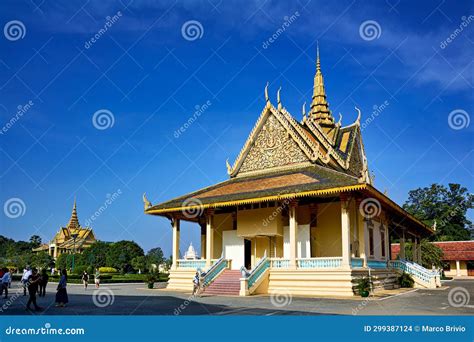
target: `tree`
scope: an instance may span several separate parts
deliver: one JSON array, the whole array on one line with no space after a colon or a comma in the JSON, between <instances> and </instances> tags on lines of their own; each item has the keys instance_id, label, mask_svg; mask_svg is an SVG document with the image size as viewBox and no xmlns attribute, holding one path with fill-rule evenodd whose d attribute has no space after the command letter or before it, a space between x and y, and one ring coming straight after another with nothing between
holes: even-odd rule
<instances>
[{"instance_id":1,"label":"tree","mask_svg":"<svg viewBox=\"0 0 474 342\"><path fill-rule=\"evenodd\" d=\"M40 236L36 235L32 235L29 241L32 248L36 248L40 246L42 244L42 240Z\"/></svg>"},{"instance_id":2,"label":"tree","mask_svg":"<svg viewBox=\"0 0 474 342\"><path fill-rule=\"evenodd\" d=\"M141 273L145 271L147 268L148 264L149 264L146 256L136 256L131 260L131 264L133 268L137 271Z\"/></svg>"},{"instance_id":3,"label":"tree","mask_svg":"<svg viewBox=\"0 0 474 342\"><path fill-rule=\"evenodd\" d=\"M468 189L458 184L448 184L449 188L438 184L432 184L430 187L420 188L409 192L409 198L403 206L403 208L429 226L433 226L436 220L436 234L430 239L433 241L451 241L470 240L471 236L472 223L467 217L467 209L474 209L474 195L468 193Z\"/></svg>"},{"instance_id":4,"label":"tree","mask_svg":"<svg viewBox=\"0 0 474 342\"><path fill-rule=\"evenodd\" d=\"M157 267L164 262L164 255L162 250L159 246L148 251L147 256L149 264L153 264Z\"/></svg>"},{"instance_id":5,"label":"tree","mask_svg":"<svg viewBox=\"0 0 474 342\"><path fill-rule=\"evenodd\" d=\"M119 269L123 272L128 272L132 270L131 260L138 256L144 256L143 250L138 244L133 241L122 240L111 244L108 251L106 259L107 261L107 266L113 267Z\"/></svg>"},{"instance_id":6,"label":"tree","mask_svg":"<svg viewBox=\"0 0 474 342\"><path fill-rule=\"evenodd\" d=\"M105 242L99 241L95 241L90 247L85 249L82 253L85 265L95 268L103 267L107 266L107 256L111 244Z\"/></svg>"},{"instance_id":7,"label":"tree","mask_svg":"<svg viewBox=\"0 0 474 342\"><path fill-rule=\"evenodd\" d=\"M430 270L434 264L435 267L442 267L443 265L442 261L443 253L442 249L432 243L428 239L423 239L420 241L421 255L421 265ZM412 246L413 246L411 242L407 242L405 246L405 255L408 260L413 260L413 251Z\"/></svg>"},{"instance_id":8,"label":"tree","mask_svg":"<svg viewBox=\"0 0 474 342\"><path fill-rule=\"evenodd\" d=\"M51 268L54 264L54 260L48 253L43 251L44 252L39 252L33 255L32 260L32 266L33 266L39 269L47 269Z\"/></svg>"}]
</instances>

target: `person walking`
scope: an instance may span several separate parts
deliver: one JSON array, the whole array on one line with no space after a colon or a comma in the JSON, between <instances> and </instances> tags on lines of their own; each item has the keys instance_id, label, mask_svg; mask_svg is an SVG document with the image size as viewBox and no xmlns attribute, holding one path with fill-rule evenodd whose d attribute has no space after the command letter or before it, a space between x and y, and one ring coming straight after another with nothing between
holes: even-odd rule
<instances>
[{"instance_id":1,"label":"person walking","mask_svg":"<svg viewBox=\"0 0 474 342\"><path fill-rule=\"evenodd\" d=\"M8 291L11 280L11 274L8 268L3 268L2 270L3 272L3 276L1 277L0 286L1 287L0 291L0 296L4 294L3 293L5 290L5 294L4 299L8 298Z\"/></svg>"},{"instance_id":2,"label":"person walking","mask_svg":"<svg viewBox=\"0 0 474 342\"><path fill-rule=\"evenodd\" d=\"M54 306L60 307L64 307L68 302L68 297L66 288L67 286L67 273L66 269L61 270L61 275L59 283L57 288L56 299L55 298L56 305Z\"/></svg>"},{"instance_id":3,"label":"person walking","mask_svg":"<svg viewBox=\"0 0 474 342\"><path fill-rule=\"evenodd\" d=\"M23 272L22 279L21 277L21 282L23 286L24 297L25 296L26 296L27 289L28 285L27 285L29 277L31 276L32 272L29 266L26 266L26 267Z\"/></svg>"},{"instance_id":4,"label":"person walking","mask_svg":"<svg viewBox=\"0 0 474 342\"><path fill-rule=\"evenodd\" d=\"M26 310L31 310L31 304L33 304L35 309L35 311L39 311L43 309L37 305L36 299L36 295L38 291L39 281L40 283L40 276L36 268L31 269L31 274L29 277L27 281L27 286L29 295L29 299L27 303Z\"/></svg>"},{"instance_id":5,"label":"person walking","mask_svg":"<svg viewBox=\"0 0 474 342\"><path fill-rule=\"evenodd\" d=\"M85 272L84 270L82 277L82 281L84 286L84 290L87 290L89 279L89 275L86 270Z\"/></svg>"},{"instance_id":6,"label":"person walking","mask_svg":"<svg viewBox=\"0 0 474 342\"><path fill-rule=\"evenodd\" d=\"M200 288L200 275L198 271L197 271L193 279L193 290L192 295L194 296L195 294L198 295Z\"/></svg>"},{"instance_id":7,"label":"person walking","mask_svg":"<svg viewBox=\"0 0 474 342\"><path fill-rule=\"evenodd\" d=\"M95 281L95 287L98 288L100 287L100 276L101 278L100 272L98 268L96 268L95 277L94 275Z\"/></svg>"},{"instance_id":8,"label":"person walking","mask_svg":"<svg viewBox=\"0 0 474 342\"><path fill-rule=\"evenodd\" d=\"M41 276L40 274L39 289L39 296L41 297L45 297L46 289L49 280L49 276L47 273L46 269L42 269Z\"/></svg>"}]
</instances>

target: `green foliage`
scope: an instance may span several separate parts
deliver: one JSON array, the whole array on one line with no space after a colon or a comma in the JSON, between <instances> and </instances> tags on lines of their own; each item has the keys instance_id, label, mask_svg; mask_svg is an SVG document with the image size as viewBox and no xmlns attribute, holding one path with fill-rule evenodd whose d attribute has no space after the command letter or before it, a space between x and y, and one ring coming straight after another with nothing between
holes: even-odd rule
<instances>
[{"instance_id":1,"label":"green foliage","mask_svg":"<svg viewBox=\"0 0 474 342\"><path fill-rule=\"evenodd\" d=\"M162 250L159 246L148 251L147 254L148 262L150 265L153 264L157 267L164 262L164 255Z\"/></svg>"},{"instance_id":2,"label":"green foliage","mask_svg":"<svg viewBox=\"0 0 474 342\"><path fill-rule=\"evenodd\" d=\"M144 256L143 249L137 244L133 241L127 241L123 240L118 242L110 244L109 250L106 257L107 265L119 269L122 273L129 272L133 269L131 263L132 259L138 256Z\"/></svg>"},{"instance_id":3,"label":"green foliage","mask_svg":"<svg viewBox=\"0 0 474 342\"><path fill-rule=\"evenodd\" d=\"M148 266L148 260L146 256L136 256L131 260L131 264L134 270L142 272L144 272L147 270Z\"/></svg>"},{"instance_id":4,"label":"green foliage","mask_svg":"<svg viewBox=\"0 0 474 342\"><path fill-rule=\"evenodd\" d=\"M32 248L36 248L40 246L42 244L42 240L40 236L36 235L32 235L34 236L31 236L29 241Z\"/></svg>"},{"instance_id":5,"label":"green foliage","mask_svg":"<svg viewBox=\"0 0 474 342\"><path fill-rule=\"evenodd\" d=\"M370 292L371 288L371 278L367 276L368 277L362 277L357 280L356 288L357 288L359 294L361 294L364 292Z\"/></svg>"},{"instance_id":6,"label":"green foliage","mask_svg":"<svg viewBox=\"0 0 474 342\"><path fill-rule=\"evenodd\" d=\"M431 240L438 241L452 241L470 240L471 236L472 222L466 217L467 209L474 209L474 195L470 194L467 189L459 184L448 184L449 188L438 184L432 184L430 187L420 188L409 192L409 197L403 208L429 226L433 226L435 220L437 231Z\"/></svg>"},{"instance_id":7,"label":"green foliage","mask_svg":"<svg viewBox=\"0 0 474 342\"><path fill-rule=\"evenodd\" d=\"M431 243L426 239L422 239L420 243L421 247L421 262L422 266L430 270L434 264L435 267L443 267L443 261L442 263L443 253L442 249L435 245ZM405 248L405 257L410 260L417 262L416 260L413 260L413 245L411 242L407 242Z\"/></svg>"},{"instance_id":8,"label":"green foliage","mask_svg":"<svg viewBox=\"0 0 474 342\"><path fill-rule=\"evenodd\" d=\"M110 267L100 267L99 270L100 273L116 273L118 272L116 268Z\"/></svg>"},{"instance_id":9,"label":"green foliage","mask_svg":"<svg viewBox=\"0 0 474 342\"><path fill-rule=\"evenodd\" d=\"M414 281L411 275L407 273L403 272L399 277L398 279L399 285L403 288L412 288L414 285Z\"/></svg>"},{"instance_id":10,"label":"green foliage","mask_svg":"<svg viewBox=\"0 0 474 342\"><path fill-rule=\"evenodd\" d=\"M40 252L33 254L32 258L31 265L39 269L49 269L54 266L55 263L53 258L46 252L42 251L44 252Z\"/></svg>"},{"instance_id":11,"label":"green foliage","mask_svg":"<svg viewBox=\"0 0 474 342\"><path fill-rule=\"evenodd\" d=\"M84 250L82 254L83 256L85 265L92 266L95 270L95 268L107 266L107 256L111 244L106 242L96 241L88 248Z\"/></svg>"}]
</instances>

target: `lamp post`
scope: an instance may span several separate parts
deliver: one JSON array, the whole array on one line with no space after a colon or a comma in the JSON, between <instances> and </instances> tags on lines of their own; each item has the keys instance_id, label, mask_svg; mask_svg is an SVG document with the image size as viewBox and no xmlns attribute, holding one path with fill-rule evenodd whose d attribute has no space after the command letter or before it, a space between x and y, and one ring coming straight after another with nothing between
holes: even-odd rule
<instances>
[{"instance_id":1,"label":"lamp post","mask_svg":"<svg viewBox=\"0 0 474 342\"><path fill-rule=\"evenodd\" d=\"M76 245L76 240L79 234L75 233L71 234L71 235L73 239L73 254L72 263L71 272L74 272L75 261Z\"/></svg>"}]
</instances>

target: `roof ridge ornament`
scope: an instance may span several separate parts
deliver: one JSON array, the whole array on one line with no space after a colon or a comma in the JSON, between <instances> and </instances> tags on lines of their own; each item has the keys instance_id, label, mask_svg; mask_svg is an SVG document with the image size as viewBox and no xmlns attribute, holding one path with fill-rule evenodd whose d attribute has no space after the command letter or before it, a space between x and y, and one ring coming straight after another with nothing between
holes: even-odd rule
<instances>
[{"instance_id":1,"label":"roof ridge ornament","mask_svg":"<svg viewBox=\"0 0 474 342\"><path fill-rule=\"evenodd\" d=\"M152 203L147 199L146 194L147 193L143 193L143 197L142 197L144 204L144 210L146 210L151 207L152 207Z\"/></svg>"},{"instance_id":2,"label":"roof ridge ornament","mask_svg":"<svg viewBox=\"0 0 474 342\"><path fill-rule=\"evenodd\" d=\"M341 126L342 124L342 117L343 117L342 113L339 112L339 119L337 123L338 126Z\"/></svg>"},{"instance_id":3,"label":"roof ridge ornament","mask_svg":"<svg viewBox=\"0 0 474 342\"><path fill-rule=\"evenodd\" d=\"M280 86L277 92L277 96L278 110L281 110L282 108L280 93L282 88L280 87L282 86Z\"/></svg>"},{"instance_id":4,"label":"roof ridge ornament","mask_svg":"<svg viewBox=\"0 0 474 342\"><path fill-rule=\"evenodd\" d=\"M267 81L264 92L265 96L265 100L268 105L270 102L269 98L268 91L269 82Z\"/></svg>"},{"instance_id":5,"label":"roof ridge ornament","mask_svg":"<svg viewBox=\"0 0 474 342\"><path fill-rule=\"evenodd\" d=\"M356 124L360 125L361 114L361 110L356 106L355 107L356 111L358 112L358 116L355 122Z\"/></svg>"},{"instance_id":6,"label":"roof ridge ornament","mask_svg":"<svg viewBox=\"0 0 474 342\"><path fill-rule=\"evenodd\" d=\"M230 175L232 174L232 168L229 162L229 160L227 157L226 162L227 173Z\"/></svg>"},{"instance_id":7,"label":"roof ridge ornament","mask_svg":"<svg viewBox=\"0 0 474 342\"><path fill-rule=\"evenodd\" d=\"M305 101L302 106L302 114L303 118L302 119L302 123L305 123L307 119L306 116L306 110L305 105L306 107L306 101Z\"/></svg>"}]
</instances>

